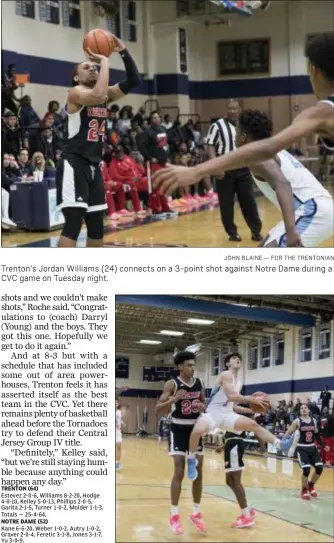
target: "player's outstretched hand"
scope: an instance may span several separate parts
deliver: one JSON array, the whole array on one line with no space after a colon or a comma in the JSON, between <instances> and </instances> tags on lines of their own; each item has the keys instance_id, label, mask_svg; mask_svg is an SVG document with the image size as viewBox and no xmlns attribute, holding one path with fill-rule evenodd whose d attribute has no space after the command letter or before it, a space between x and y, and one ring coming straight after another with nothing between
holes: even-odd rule
<instances>
[{"instance_id":1,"label":"player's outstretched hand","mask_svg":"<svg viewBox=\"0 0 334 543\"><path fill-rule=\"evenodd\" d=\"M153 186L155 189L159 189L160 194L167 195L173 193L176 189L190 186L197 183L201 180L198 174L196 169L192 167L174 166L167 165L166 168L161 169L153 175Z\"/></svg>"},{"instance_id":2,"label":"player's outstretched hand","mask_svg":"<svg viewBox=\"0 0 334 543\"><path fill-rule=\"evenodd\" d=\"M113 35L115 47L114 48L114 52L118 52L119 53L126 49L126 44L125 46L124 42L114 35Z\"/></svg>"},{"instance_id":3,"label":"player's outstretched hand","mask_svg":"<svg viewBox=\"0 0 334 543\"><path fill-rule=\"evenodd\" d=\"M266 394L262 396L255 396L257 397L252 396L251 403L253 405L257 405L264 409L267 409L270 404L269 399Z\"/></svg>"},{"instance_id":4,"label":"player's outstretched hand","mask_svg":"<svg viewBox=\"0 0 334 543\"><path fill-rule=\"evenodd\" d=\"M102 55L95 53L94 53L89 49L87 47L86 53L88 57L90 60L99 64L103 60L107 60L108 62L108 58Z\"/></svg>"}]
</instances>

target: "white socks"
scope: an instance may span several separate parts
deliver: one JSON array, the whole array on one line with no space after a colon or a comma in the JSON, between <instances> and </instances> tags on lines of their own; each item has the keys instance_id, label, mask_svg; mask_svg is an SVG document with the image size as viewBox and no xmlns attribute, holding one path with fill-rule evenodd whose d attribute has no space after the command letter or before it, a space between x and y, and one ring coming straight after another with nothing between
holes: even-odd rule
<instances>
[{"instance_id":1,"label":"white socks","mask_svg":"<svg viewBox=\"0 0 334 543\"><path fill-rule=\"evenodd\" d=\"M250 511L248 506L247 508L243 509L241 509L241 514L245 516L246 517L250 517Z\"/></svg>"},{"instance_id":2,"label":"white socks","mask_svg":"<svg viewBox=\"0 0 334 543\"><path fill-rule=\"evenodd\" d=\"M196 514L200 512L200 504L193 503L193 514Z\"/></svg>"},{"instance_id":3,"label":"white socks","mask_svg":"<svg viewBox=\"0 0 334 543\"><path fill-rule=\"evenodd\" d=\"M171 506L171 516L178 515L179 515L179 510L178 506Z\"/></svg>"}]
</instances>

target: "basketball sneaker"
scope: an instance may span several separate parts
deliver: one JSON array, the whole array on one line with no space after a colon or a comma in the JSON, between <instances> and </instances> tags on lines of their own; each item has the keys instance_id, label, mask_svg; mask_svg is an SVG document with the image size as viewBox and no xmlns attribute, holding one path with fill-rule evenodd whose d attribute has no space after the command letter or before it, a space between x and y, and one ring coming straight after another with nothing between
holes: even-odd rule
<instances>
[{"instance_id":1,"label":"basketball sneaker","mask_svg":"<svg viewBox=\"0 0 334 543\"><path fill-rule=\"evenodd\" d=\"M310 495L308 489L303 489L300 494L301 499L306 500L310 500Z\"/></svg>"},{"instance_id":2,"label":"basketball sneaker","mask_svg":"<svg viewBox=\"0 0 334 543\"><path fill-rule=\"evenodd\" d=\"M188 455L187 462L188 469L187 471L188 475L188 479L191 481L193 481L197 479L198 473L196 468L198 463L198 459L197 461L196 457L189 457Z\"/></svg>"},{"instance_id":3,"label":"basketball sneaker","mask_svg":"<svg viewBox=\"0 0 334 543\"><path fill-rule=\"evenodd\" d=\"M174 534L180 535L184 534L184 528L180 521L180 516L178 515L174 515L169 518L169 526L171 530Z\"/></svg>"},{"instance_id":4,"label":"basketball sneaker","mask_svg":"<svg viewBox=\"0 0 334 543\"><path fill-rule=\"evenodd\" d=\"M250 515L253 519L256 515L256 511L252 508L248 509L250 510Z\"/></svg>"},{"instance_id":5,"label":"basketball sneaker","mask_svg":"<svg viewBox=\"0 0 334 543\"><path fill-rule=\"evenodd\" d=\"M287 453L291 447L292 446L294 437L292 436L289 437L281 440L280 443L279 447L282 452L286 452Z\"/></svg>"},{"instance_id":6,"label":"basketball sneaker","mask_svg":"<svg viewBox=\"0 0 334 543\"><path fill-rule=\"evenodd\" d=\"M236 528L244 528L252 526L255 524L254 520L252 516L247 517L244 515L240 515L234 523L232 523L231 527Z\"/></svg>"},{"instance_id":7,"label":"basketball sneaker","mask_svg":"<svg viewBox=\"0 0 334 543\"><path fill-rule=\"evenodd\" d=\"M198 513L194 513L189 516L189 520L193 523L199 532L204 533L207 531L207 528L202 515L199 511Z\"/></svg>"},{"instance_id":8,"label":"basketball sneaker","mask_svg":"<svg viewBox=\"0 0 334 543\"><path fill-rule=\"evenodd\" d=\"M310 482L308 485L308 491L311 496L312 497L316 498L318 495L314 487L314 484Z\"/></svg>"}]
</instances>

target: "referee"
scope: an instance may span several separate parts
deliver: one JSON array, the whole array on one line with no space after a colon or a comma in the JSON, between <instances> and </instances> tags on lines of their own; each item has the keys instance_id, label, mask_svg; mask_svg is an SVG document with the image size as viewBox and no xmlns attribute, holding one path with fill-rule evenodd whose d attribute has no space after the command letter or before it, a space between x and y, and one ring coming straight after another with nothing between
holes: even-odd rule
<instances>
[{"instance_id":1,"label":"referee","mask_svg":"<svg viewBox=\"0 0 334 543\"><path fill-rule=\"evenodd\" d=\"M230 241L242 241L237 231L237 227L234 223L234 207L235 195L237 195L241 210L245 220L251 231L253 241L260 241L263 239L261 233L262 224L259 215L252 187L253 183L248 167L235 170L226 172L223 178L217 180L217 185L216 189L218 194L222 222ZM228 101L227 116L214 122L210 127L206 142L208 146L209 157L213 158L217 156L221 156L235 150L235 126L237 122L241 111L239 103L232 99Z\"/></svg>"}]
</instances>

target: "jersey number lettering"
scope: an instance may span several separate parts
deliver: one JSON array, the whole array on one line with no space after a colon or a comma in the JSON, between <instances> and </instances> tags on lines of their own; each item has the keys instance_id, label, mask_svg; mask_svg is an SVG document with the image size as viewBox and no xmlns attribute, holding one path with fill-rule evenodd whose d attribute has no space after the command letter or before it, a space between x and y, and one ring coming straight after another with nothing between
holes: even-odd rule
<instances>
[{"instance_id":1,"label":"jersey number lettering","mask_svg":"<svg viewBox=\"0 0 334 543\"><path fill-rule=\"evenodd\" d=\"M93 119L88 123L90 128L88 132L88 141L97 143L99 141L100 136L102 140L103 141L105 133L105 125L106 121L104 120L102 121L100 125L99 126L99 122L97 119Z\"/></svg>"},{"instance_id":2,"label":"jersey number lettering","mask_svg":"<svg viewBox=\"0 0 334 543\"><path fill-rule=\"evenodd\" d=\"M198 399L196 399L192 401L188 400L184 400L181 405L181 409L182 415L189 415L192 413L198 413L199 411L198 406L200 402Z\"/></svg>"},{"instance_id":3,"label":"jersey number lettering","mask_svg":"<svg viewBox=\"0 0 334 543\"><path fill-rule=\"evenodd\" d=\"M306 432L306 435L305 436L306 442L312 442L313 440L313 432Z\"/></svg>"}]
</instances>

